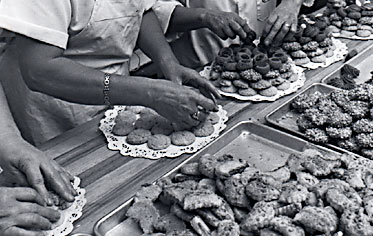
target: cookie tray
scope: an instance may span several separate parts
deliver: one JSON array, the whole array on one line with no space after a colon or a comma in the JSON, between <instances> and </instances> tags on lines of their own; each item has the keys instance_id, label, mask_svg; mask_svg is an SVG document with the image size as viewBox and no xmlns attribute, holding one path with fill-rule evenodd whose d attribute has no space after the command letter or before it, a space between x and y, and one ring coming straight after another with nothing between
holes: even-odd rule
<instances>
[{"instance_id":1,"label":"cookie tray","mask_svg":"<svg viewBox=\"0 0 373 236\"><path fill-rule=\"evenodd\" d=\"M301 93L297 95L290 100L280 106L265 116L266 121L272 125L284 130L292 134L300 137L306 139L305 135L299 131L296 121L299 115L295 110L291 109L291 104L296 98L302 94L311 94L317 91L323 94L328 94L335 90L339 90L340 89L329 85L319 83L315 83L307 88ZM335 145L329 144L321 144L330 149L335 150L339 152L343 152L352 153ZM360 156L359 154L353 153L355 155Z\"/></svg>"},{"instance_id":2,"label":"cookie tray","mask_svg":"<svg viewBox=\"0 0 373 236\"><path fill-rule=\"evenodd\" d=\"M347 63L348 64L360 70L360 74L358 78L354 79L357 84L362 84L369 80L372 76L371 71L373 71L373 44L370 45L370 46L365 49L356 56L349 60ZM338 69L334 71L330 74L321 80L322 83L328 84L328 82L332 79L340 76L340 72L343 66L342 64Z\"/></svg>"},{"instance_id":3,"label":"cookie tray","mask_svg":"<svg viewBox=\"0 0 373 236\"><path fill-rule=\"evenodd\" d=\"M307 148L313 147L325 152L333 152L330 150L310 143L302 139L298 138L277 130L268 126L250 122L242 122L233 127L212 143L186 160L170 172L164 176L171 176L175 174L181 166L189 162L197 161L200 156L206 153L220 155L228 153L232 155L246 160L251 164L264 171L269 171L274 170L284 165L290 153L300 152ZM126 202L97 222L94 227L94 232L96 236L140 236L142 233L136 222L126 218L126 213L132 202L132 198Z\"/></svg>"}]
</instances>

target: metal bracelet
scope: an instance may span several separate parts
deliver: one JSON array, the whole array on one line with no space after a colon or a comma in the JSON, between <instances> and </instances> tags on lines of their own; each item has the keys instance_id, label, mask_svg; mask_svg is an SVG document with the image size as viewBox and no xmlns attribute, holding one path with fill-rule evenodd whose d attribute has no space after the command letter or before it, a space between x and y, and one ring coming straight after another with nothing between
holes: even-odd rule
<instances>
[{"instance_id":1,"label":"metal bracelet","mask_svg":"<svg viewBox=\"0 0 373 236\"><path fill-rule=\"evenodd\" d=\"M104 97L104 104L109 106L111 105L110 103L110 99L109 95L110 89L109 87L110 83L111 74L107 73L105 73L104 78L105 78L104 81L104 87L103 91Z\"/></svg>"}]
</instances>

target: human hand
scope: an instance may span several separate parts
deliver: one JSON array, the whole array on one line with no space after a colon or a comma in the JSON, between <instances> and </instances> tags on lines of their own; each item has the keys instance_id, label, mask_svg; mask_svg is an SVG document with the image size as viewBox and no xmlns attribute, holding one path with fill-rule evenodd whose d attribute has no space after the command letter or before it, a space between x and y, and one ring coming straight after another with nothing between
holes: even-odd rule
<instances>
[{"instance_id":1,"label":"human hand","mask_svg":"<svg viewBox=\"0 0 373 236\"><path fill-rule=\"evenodd\" d=\"M52 227L51 222L56 222L60 217L60 213L57 211L43 206L44 201L34 189L22 187L11 187L13 188L0 187L0 235L5 236L34 236L45 235L39 231L50 230Z\"/></svg>"},{"instance_id":2,"label":"human hand","mask_svg":"<svg viewBox=\"0 0 373 236\"><path fill-rule=\"evenodd\" d=\"M219 36L221 39L225 40L229 38L234 39L238 35L241 39L245 39L249 37L253 40L256 38L256 34L249 26L246 21L237 14L232 12L214 11L215 10L204 9L204 14L202 15L202 19L203 25Z\"/></svg>"},{"instance_id":3,"label":"human hand","mask_svg":"<svg viewBox=\"0 0 373 236\"><path fill-rule=\"evenodd\" d=\"M280 45L282 41L288 33L294 34L297 30L297 22L298 16L302 2L298 0L294 1L287 0L283 0L277 8L272 12L265 25L262 36L265 45L269 46L274 43L276 45Z\"/></svg>"},{"instance_id":4,"label":"human hand","mask_svg":"<svg viewBox=\"0 0 373 236\"><path fill-rule=\"evenodd\" d=\"M163 73L166 79L167 79L181 85L188 85L193 87L197 89L206 97L211 99L215 102L215 98L222 98L217 88L208 80L204 78L196 71L192 69L183 66L178 63L169 63L165 69Z\"/></svg>"},{"instance_id":5,"label":"human hand","mask_svg":"<svg viewBox=\"0 0 373 236\"><path fill-rule=\"evenodd\" d=\"M185 87L177 83L159 79L152 81L152 87L149 93L149 104L146 105L157 111L158 113L177 125L178 129L187 129L194 126L197 126L203 118L200 116L202 112L200 112L201 108L206 111L216 111L217 107L212 100L193 90L191 88Z\"/></svg>"},{"instance_id":6,"label":"human hand","mask_svg":"<svg viewBox=\"0 0 373 236\"><path fill-rule=\"evenodd\" d=\"M70 183L73 179L73 177L53 160L46 156L47 155L17 136L10 136L3 140L0 147L0 165L4 170L3 174L6 179L19 186L31 186L39 193L44 201L49 205L53 204L46 187L47 186L68 202L74 201L74 195L77 194Z\"/></svg>"}]
</instances>

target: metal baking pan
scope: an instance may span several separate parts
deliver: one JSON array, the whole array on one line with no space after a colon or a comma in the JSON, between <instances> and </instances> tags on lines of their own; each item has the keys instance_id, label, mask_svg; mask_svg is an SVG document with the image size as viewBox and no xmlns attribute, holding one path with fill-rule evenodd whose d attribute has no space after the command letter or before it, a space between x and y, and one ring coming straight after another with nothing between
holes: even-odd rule
<instances>
[{"instance_id":1,"label":"metal baking pan","mask_svg":"<svg viewBox=\"0 0 373 236\"><path fill-rule=\"evenodd\" d=\"M373 44L370 45L370 46L365 49L356 56L349 60L347 63L348 64L360 70L360 75L354 81L358 84L362 84L372 78L371 70L372 72L373 70ZM330 80L336 77L340 77L340 73L343 66L343 65L336 70L321 80L322 83L327 84L331 81Z\"/></svg>"},{"instance_id":2,"label":"metal baking pan","mask_svg":"<svg viewBox=\"0 0 373 236\"><path fill-rule=\"evenodd\" d=\"M269 171L274 170L284 165L290 153L301 152L305 149L311 147L316 148L323 152L333 152L330 150L310 143L302 139L298 138L277 130L268 126L250 122L242 122L233 127L212 143L186 160L173 170L164 176L171 176L175 174L181 166L189 162L197 161L200 156L206 153L220 155L228 153L232 155L249 161L251 164L264 171ZM132 199L123 204L96 223L94 227L94 232L96 236L140 236L142 233L137 224L133 221L126 218L126 213L132 202Z\"/></svg>"},{"instance_id":3,"label":"metal baking pan","mask_svg":"<svg viewBox=\"0 0 373 236\"><path fill-rule=\"evenodd\" d=\"M307 139L303 133L299 131L296 121L299 116L298 112L291 108L291 104L296 98L302 94L308 94L306 95L312 94L317 91L323 94L328 94L335 90L339 90L341 89L328 85L319 83L315 83L307 88L301 93L297 95L271 112L267 114L265 118L268 123L279 128L302 138ZM330 149L337 150L335 151L342 152L351 153L350 151L346 150L334 145L330 144L321 144ZM360 156L359 154L353 153L355 155Z\"/></svg>"}]
</instances>

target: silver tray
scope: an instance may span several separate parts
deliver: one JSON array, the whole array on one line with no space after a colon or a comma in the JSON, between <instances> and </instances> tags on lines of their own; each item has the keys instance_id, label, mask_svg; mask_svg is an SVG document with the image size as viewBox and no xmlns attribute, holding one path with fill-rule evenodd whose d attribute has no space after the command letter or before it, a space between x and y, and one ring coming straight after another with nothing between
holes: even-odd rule
<instances>
[{"instance_id":1,"label":"silver tray","mask_svg":"<svg viewBox=\"0 0 373 236\"><path fill-rule=\"evenodd\" d=\"M339 90L341 89L328 85L319 83L315 83L309 87L301 93L297 95L271 112L267 114L265 118L268 123L279 128L302 138L307 139L305 135L299 130L296 121L300 114L293 109L291 109L291 104L296 98L302 94L308 94L306 95L312 94L317 91L323 94L328 94L335 90ZM339 152L343 152L353 154L361 157L359 154L351 152L347 150L332 144L323 144L321 145Z\"/></svg>"},{"instance_id":2,"label":"silver tray","mask_svg":"<svg viewBox=\"0 0 373 236\"><path fill-rule=\"evenodd\" d=\"M348 64L360 70L360 75L354 81L358 84L362 84L372 78L371 70L372 72L373 70L373 44L370 45L370 46L365 49L356 56L349 60L346 64ZM340 72L344 64L320 81L323 83L327 84L331 81L330 80L336 77L340 77Z\"/></svg>"},{"instance_id":3,"label":"silver tray","mask_svg":"<svg viewBox=\"0 0 373 236\"><path fill-rule=\"evenodd\" d=\"M250 122L242 122L233 127L212 143L186 160L170 172L165 175L171 177L177 172L180 167L189 162L197 161L200 156L207 153L219 155L227 153L232 155L249 161L251 164L264 171L269 171L277 169L285 164L289 154L296 152L301 152L305 149L311 147L316 148L322 152L334 152L330 150L310 143L304 140L279 131L267 126ZM131 220L126 218L126 213L132 202L132 198L126 202L97 222L94 227L94 232L96 236L140 236L142 233L137 224Z\"/></svg>"}]
</instances>

